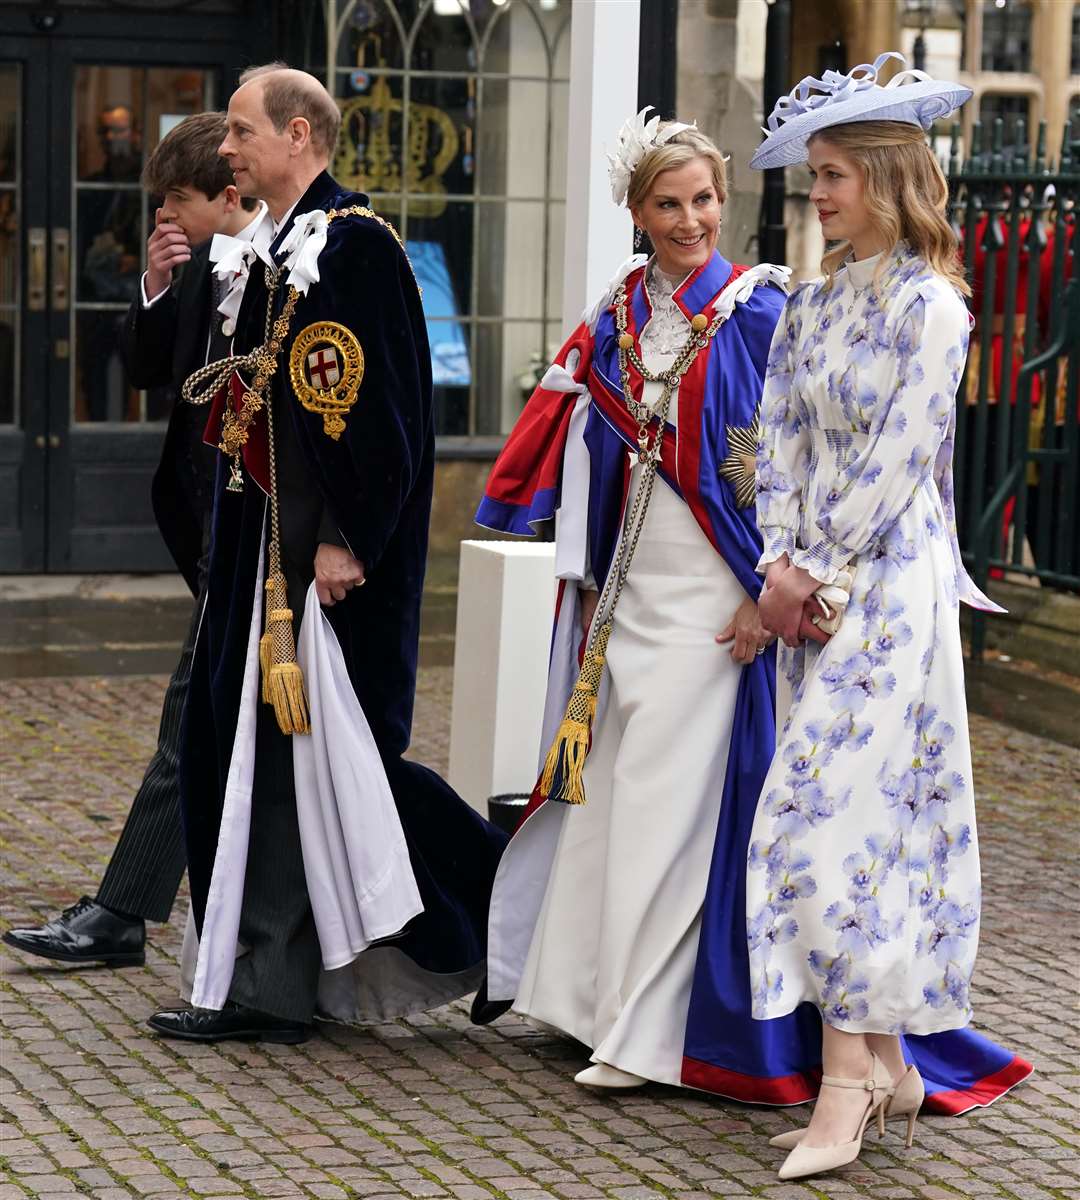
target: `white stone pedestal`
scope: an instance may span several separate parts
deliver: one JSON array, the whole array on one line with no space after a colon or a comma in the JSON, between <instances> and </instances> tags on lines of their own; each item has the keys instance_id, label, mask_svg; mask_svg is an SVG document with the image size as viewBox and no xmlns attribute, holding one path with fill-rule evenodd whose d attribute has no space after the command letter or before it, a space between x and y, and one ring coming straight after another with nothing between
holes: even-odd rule
<instances>
[{"instance_id":1,"label":"white stone pedestal","mask_svg":"<svg viewBox=\"0 0 1080 1200\"><path fill-rule=\"evenodd\" d=\"M536 778L556 586L553 543L468 540L461 542L448 781L471 806L486 817L488 797L499 794L531 792Z\"/></svg>"}]
</instances>

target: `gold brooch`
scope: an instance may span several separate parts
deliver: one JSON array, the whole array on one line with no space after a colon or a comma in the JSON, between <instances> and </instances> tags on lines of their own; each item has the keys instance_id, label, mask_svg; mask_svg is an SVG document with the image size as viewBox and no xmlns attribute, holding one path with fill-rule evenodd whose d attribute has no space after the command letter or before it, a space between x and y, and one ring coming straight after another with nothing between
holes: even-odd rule
<instances>
[{"instance_id":1,"label":"gold brooch","mask_svg":"<svg viewBox=\"0 0 1080 1200\"><path fill-rule=\"evenodd\" d=\"M755 413L753 420L748 427L725 426L729 453L718 468L719 474L730 483L733 489L737 506L744 508L754 504L756 496L756 454L760 433L759 413Z\"/></svg>"},{"instance_id":2,"label":"gold brooch","mask_svg":"<svg viewBox=\"0 0 1080 1200\"><path fill-rule=\"evenodd\" d=\"M346 427L344 417L355 402L365 368L364 354L358 340L348 328L335 322L317 322L306 327L295 337L290 356L290 375L293 391L304 408L323 416L324 432L334 440L338 440Z\"/></svg>"}]
</instances>

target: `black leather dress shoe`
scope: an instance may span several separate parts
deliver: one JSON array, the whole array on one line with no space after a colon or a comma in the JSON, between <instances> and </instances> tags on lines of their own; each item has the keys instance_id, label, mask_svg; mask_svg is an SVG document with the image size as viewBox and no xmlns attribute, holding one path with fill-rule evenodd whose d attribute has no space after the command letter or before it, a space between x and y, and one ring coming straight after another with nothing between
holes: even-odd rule
<instances>
[{"instance_id":1,"label":"black leather dress shoe","mask_svg":"<svg viewBox=\"0 0 1080 1200\"><path fill-rule=\"evenodd\" d=\"M148 1026L162 1036L191 1041L210 1043L227 1040L259 1041L283 1044L297 1044L306 1041L310 1035L310 1028L303 1024L266 1014L228 1001L221 1011L199 1008L167 1009L156 1012L147 1021Z\"/></svg>"},{"instance_id":2,"label":"black leather dress shoe","mask_svg":"<svg viewBox=\"0 0 1080 1200\"><path fill-rule=\"evenodd\" d=\"M510 1010L513 1004L513 1000L492 1001L487 998L487 976L485 975L471 1005L470 1018L471 1022L478 1025L487 1025Z\"/></svg>"},{"instance_id":3,"label":"black leather dress shoe","mask_svg":"<svg viewBox=\"0 0 1080 1200\"><path fill-rule=\"evenodd\" d=\"M84 896L73 906L63 911L60 917L37 929L11 929L4 933L2 941L20 950L48 959L81 964L104 963L115 967L142 966L145 960L145 926L142 919L123 916Z\"/></svg>"}]
</instances>

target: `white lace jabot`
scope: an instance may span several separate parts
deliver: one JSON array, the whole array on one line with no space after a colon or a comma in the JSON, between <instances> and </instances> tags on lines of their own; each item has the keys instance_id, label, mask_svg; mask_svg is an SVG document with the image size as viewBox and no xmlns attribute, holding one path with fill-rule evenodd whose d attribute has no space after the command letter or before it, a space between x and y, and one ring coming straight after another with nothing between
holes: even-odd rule
<instances>
[{"instance_id":1,"label":"white lace jabot","mask_svg":"<svg viewBox=\"0 0 1080 1200\"><path fill-rule=\"evenodd\" d=\"M646 276L645 284L652 307L652 315L641 334L640 341L642 353L647 365L652 366L647 360L653 355L665 356L677 354L685 346L690 332L688 321L673 299L674 292L684 283L685 277L673 276L661 271L654 260L650 263Z\"/></svg>"}]
</instances>

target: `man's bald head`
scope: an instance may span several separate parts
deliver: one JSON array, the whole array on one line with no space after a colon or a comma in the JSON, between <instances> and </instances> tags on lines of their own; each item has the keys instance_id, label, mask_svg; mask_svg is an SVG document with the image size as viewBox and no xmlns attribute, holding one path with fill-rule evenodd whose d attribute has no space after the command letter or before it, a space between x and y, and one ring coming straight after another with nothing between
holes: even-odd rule
<instances>
[{"instance_id":1,"label":"man's bald head","mask_svg":"<svg viewBox=\"0 0 1080 1200\"><path fill-rule=\"evenodd\" d=\"M333 153L341 123L341 114L336 103L324 86L315 76L279 62L247 68L239 78L240 88L257 87L261 92L263 107L276 132L282 133L294 118L303 118L310 127L312 148L328 159Z\"/></svg>"}]
</instances>

